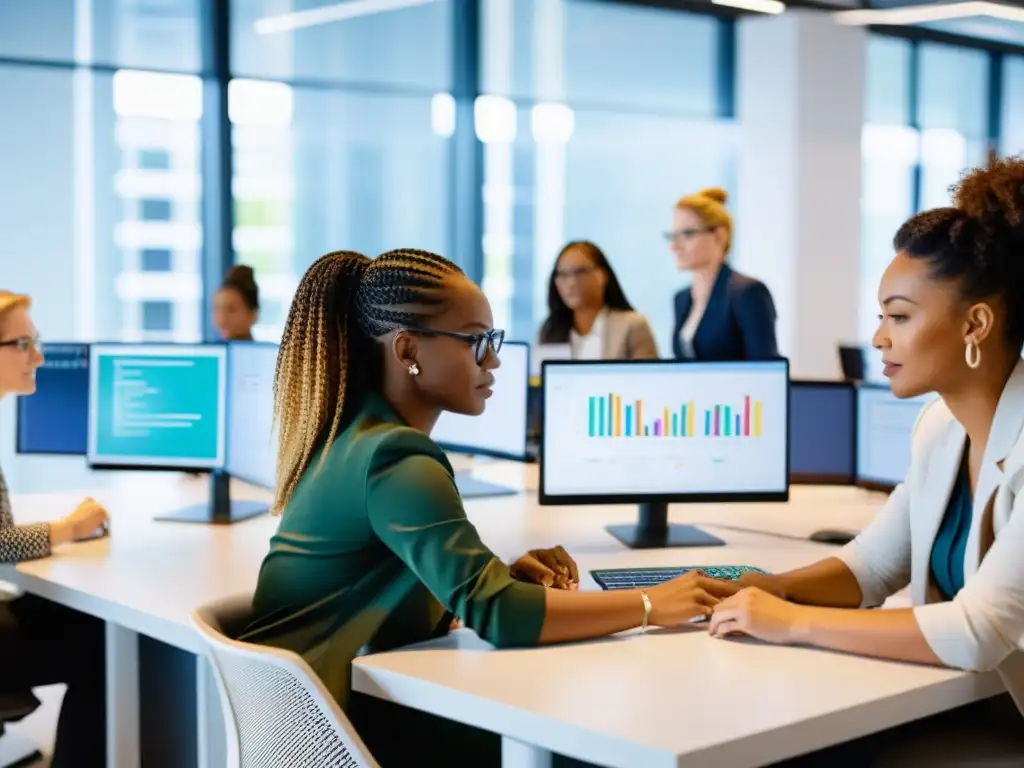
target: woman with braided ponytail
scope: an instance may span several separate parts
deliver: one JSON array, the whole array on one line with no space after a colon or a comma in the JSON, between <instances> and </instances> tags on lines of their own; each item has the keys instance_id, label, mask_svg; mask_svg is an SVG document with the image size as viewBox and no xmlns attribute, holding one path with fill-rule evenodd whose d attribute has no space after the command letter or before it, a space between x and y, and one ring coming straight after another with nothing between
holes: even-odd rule
<instances>
[{"instance_id":1,"label":"woman with braided ponytail","mask_svg":"<svg viewBox=\"0 0 1024 768\"><path fill-rule=\"evenodd\" d=\"M447 633L454 616L496 646L529 646L599 637L646 624L672 626L707 615L715 602L736 589L694 573L646 591L577 592L577 566L562 549L535 550L509 568L486 547L467 518L446 455L428 436L442 410L478 416L490 394L504 333L495 329L488 299L450 260L423 251L399 250L371 259L352 252L329 253L315 262L301 279L286 322L275 377L275 411L279 426L278 485L274 509L284 514L260 573L253 606L253 620L242 639L290 649L304 656L349 714L380 763L388 750L412 743L422 756L423 743L394 737L394 726L375 733L382 720L367 713L385 705L350 695L350 661L364 649L381 650ZM436 745L442 725L432 724L430 743ZM462 754L459 764L484 766Z\"/></svg>"},{"instance_id":2,"label":"woman with braided ponytail","mask_svg":"<svg viewBox=\"0 0 1024 768\"><path fill-rule=\"evenodd\" d=\"M896 254L879 287L880 324L875 336L894 395L903 399L933 392L940 396L923 407L913 431L909 473L871 524L836 556L791 573L744 579L751 587L716 606L709 630L717 636L748 634L770 642L809 644L856 654L971 670L998 670L1010 694L947 717L940 728L923 725L930 752L926 756L904 741L892 752L892 765L1024 765L1024 482L1024 158L998 160L965 176L955 191L954 206L924 212L907 221L895 235ZM909 585L914 607L889 610L857 610L876 606Z\"/></svg>"}]
</instances>

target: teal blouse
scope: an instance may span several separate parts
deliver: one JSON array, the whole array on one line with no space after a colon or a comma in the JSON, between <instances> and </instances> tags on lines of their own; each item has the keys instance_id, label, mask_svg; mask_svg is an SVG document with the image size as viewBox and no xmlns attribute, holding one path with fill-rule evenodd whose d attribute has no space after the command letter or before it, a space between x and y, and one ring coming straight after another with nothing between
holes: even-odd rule
<instances>
[{"instance_id":1,"label":"teal blouse","mask_svg":"<svg viewBox=\"0 0 1024 768\"><path fill-rule=\"evenodd\" d=\"M952 600L964 585L964 562L967 542L971 528L973 503L967 467L963 465L953 489L939 530L933 545L930 561L931 576L945 600Z\"/></svg>"}]
</instances>

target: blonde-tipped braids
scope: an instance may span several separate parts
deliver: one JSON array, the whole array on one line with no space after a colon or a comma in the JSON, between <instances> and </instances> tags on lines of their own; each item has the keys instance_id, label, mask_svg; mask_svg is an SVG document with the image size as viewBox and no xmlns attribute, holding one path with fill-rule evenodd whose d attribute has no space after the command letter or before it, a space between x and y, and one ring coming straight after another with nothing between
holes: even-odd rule
<instances>
[{"instance_id":1,"label":"blonde-tipped braids","mask_svg":"<svg viewBox=\"0 0 1024 768\"><path fill-rule=\"evenodd\" d=\"M276 514L283 510L321 444L326 452L344 426L347 405L363 391L378 388L381 362L375 339L395 329L417 327L423 319L439 312L445 301L444 283L450 276L463 274L454 263L436 254L415 250L390 251L372 260L358 253L345 251L327 253L311 265L300 282L291 305L281 341L274 384L274 417L279 429L276 491L273 509Z\"/></svg>"}]
</instances>

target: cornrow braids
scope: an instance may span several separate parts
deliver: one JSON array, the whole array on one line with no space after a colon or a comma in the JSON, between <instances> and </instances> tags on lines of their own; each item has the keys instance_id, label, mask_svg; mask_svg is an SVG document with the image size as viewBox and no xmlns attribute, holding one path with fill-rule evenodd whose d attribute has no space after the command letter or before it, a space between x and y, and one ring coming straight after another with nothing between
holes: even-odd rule
<instances>
[{"instance_id":1,"label":"cornrow braids","mask_svg":"<svg viewBox=\"0 0 1024 768\"><path fill-rule=\"evenodd\" d=\"M322 446L323 456L345 426L346 418L367 391L379 388L381 361L378 338L394 330L419 327L423 320L441 312L446 301L445 281L463 272L456 264L434 253L417 250L394 250L372 259L356 252L341 251L325 254L311 265L299 283L284 327L276 368L274 387L274 419L279 428L276 490L273 511L279 514L285 507L316 452Z\"/></svg>"}]
</instances>

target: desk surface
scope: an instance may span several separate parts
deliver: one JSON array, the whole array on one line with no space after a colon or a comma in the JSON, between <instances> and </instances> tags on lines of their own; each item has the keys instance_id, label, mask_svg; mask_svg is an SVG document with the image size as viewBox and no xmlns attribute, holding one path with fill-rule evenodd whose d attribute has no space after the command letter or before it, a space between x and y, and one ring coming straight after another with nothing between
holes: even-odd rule
<instances>
[{"instance_id":1,"label":"desk surface","mask_svg":"<svg viewBox=\"0 0 1024 768\"><path fill-rule=\"evenodd\" d=\"M627 766L709 765L754 765L860 735L979 698L999 689L992 677L860 659L816 650L766 647L752 642L712 640L700 629L618 637L584 644L513 651L494 651L468 631L435 643L358 660L352 681L357 689L601 764ZM268 516L225 527L153 521L153 515L204 499L206 480L155 474L126 474L96 495L112 512L112 537L62 548L56 557L0 568L0 576L23 588L196 653L203 648L188 623L190 612L201 603L251 590L277 521ZM652 564L750 563L774 571L799 566L827 555L833 548L800 539L819 527L861 528L876 511L883 497L851 488L794 487L790 504L694 505L672 507L672 521L700 523L728 542L727 548L627 551L601 527L636 515L630 507L538 507L534 493L468 502L468 514L498 555L508 559L532 547L562 543L585 569ZM54 519L72 509L85 492L15 495L14 512L20 522ZM478 474L489 480L534 487L535 468L496 462L479 465ZM267 499L266 493L240 485L232 490L240 497ZM780 532L783 538L741 528ZM596 588L588 575L583 588Z\"/></svg>"}]
</instances>

